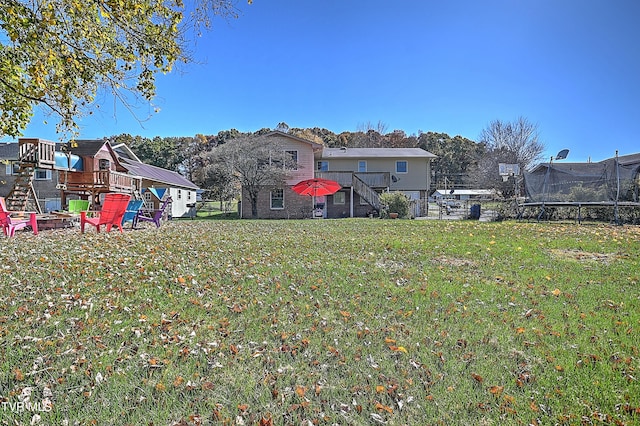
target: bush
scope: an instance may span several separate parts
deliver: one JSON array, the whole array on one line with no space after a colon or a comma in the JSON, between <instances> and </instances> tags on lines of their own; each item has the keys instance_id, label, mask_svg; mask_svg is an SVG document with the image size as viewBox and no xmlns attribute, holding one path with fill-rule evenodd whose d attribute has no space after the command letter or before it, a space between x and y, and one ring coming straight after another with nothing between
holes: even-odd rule
<instances>
[{"instance_id":1,"label":"bush","mask_svg":"<svg viewBox=\"0 0 640 426\"><path fill-rule=\"evenodd\" d=\"M398 213L398 217L407 217L409 213L409 200L403 193L397 192L389 192L381 194L380 198L383 208L383 216L388 217L389 213Z\"/></svg>"}]
</instances>

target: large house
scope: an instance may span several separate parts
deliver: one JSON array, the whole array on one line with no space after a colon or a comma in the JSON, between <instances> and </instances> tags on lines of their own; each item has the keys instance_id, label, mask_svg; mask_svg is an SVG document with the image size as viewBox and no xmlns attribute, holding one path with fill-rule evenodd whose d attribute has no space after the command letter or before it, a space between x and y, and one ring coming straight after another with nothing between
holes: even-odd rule
<instances>
[{"instance_id":1,"label":"large house","mask_svg":"<svg viewBox=\"0 0 640 426\"><path fill-rule=\"evenodd\" d=\"M275 131L267 136L277 138L283 150L295 152L299 167L291 173L284 188L265 188L258 199L258 218L304 218L316 215L327 218L363 217L380 212L381 206L379 196L382 192L393 191L400 191L415 201L413 215L418 216L425 214L431 175L431 162L436 156L420 148L326 148L319 144L284 133ZM298 194L290 188L298 182L315 177L337 181L343 188L334 194L315 198ZM240 217L250 218L252 213L244 190Z\"/></svg>"},{"instance_id":2,"label":"large house","mask_svg":"<svg viewBox=\"0 0 640 426\"><path fill-rule=\"evenodd\" d=\"M195 203L198 187L178 173L145 164L125 145L112 146L108 140L79 140L71 144L59 144L39 139L21 138L18 143L0 144L0 160L6 165L0 172L0 196L5 197L11 210L25 210L28 202L35 202L35 208L44 211L64 209L69 199L79 198L91 200L93 210L98 208L105 193L112 192L128 193L135 197L144 197L147 208L157 208L163 199L171 195L172 201L169 214L173 217L187 216Z\"/></svg>"}]
</instances>

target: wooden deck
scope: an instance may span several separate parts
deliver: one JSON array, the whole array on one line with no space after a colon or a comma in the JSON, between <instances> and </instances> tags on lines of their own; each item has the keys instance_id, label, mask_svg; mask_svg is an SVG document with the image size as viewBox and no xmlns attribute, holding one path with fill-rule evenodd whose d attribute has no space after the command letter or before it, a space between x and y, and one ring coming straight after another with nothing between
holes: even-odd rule
<instances>
[{"instance_id":1,"label":"wooden deck","mask_svg":"<svg viewBox=\"0 0 640 426\"><path fill-rule=\"evenodd\" d=\"M107 170L90 172L70 172L68 173L60 172L59 178L59 182L67 192L116 192L131 193L136 189L141 188L141 178L124 173Z\"/></svg>"}]
</instances>

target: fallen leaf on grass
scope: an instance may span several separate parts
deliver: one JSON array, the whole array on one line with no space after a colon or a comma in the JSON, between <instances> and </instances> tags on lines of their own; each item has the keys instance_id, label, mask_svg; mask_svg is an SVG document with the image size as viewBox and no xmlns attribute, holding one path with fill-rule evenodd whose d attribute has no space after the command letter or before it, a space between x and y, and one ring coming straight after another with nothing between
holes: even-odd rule
<instances>
[{"instance_id":1,"label":"fallen leaf on grass","mask_svg":"<svg viewBox=\"0 0 640 426\"><path fill-rule=\"evenodd\" d=\"M475 373L471 373L471 377L477 382L480 383L482 383L484 379L483 378L482 376Z\"/></svg>"},{"instance_id":2,"label":"fallen leaf on grass","mask_svg":"<svg viewBox=\"0 0 640 426\"><path fill-rule=\"evenodd\" d=\"M504 386L492 386L489 388L489 392L494 395L499 396L504 390Z\"/></svg>"},{"instance_id":3,"label":"fallen leaf on grass","mask_svg":"<svg viewBox=\"0 0 640 426\"><path fill-rule=\"evenodd\" d=\"M379 411L384 411L391 414L392 412L393 414L393 408L389 407L378 402L375 405L375 409Z\"/></svg>"}]
</instances>

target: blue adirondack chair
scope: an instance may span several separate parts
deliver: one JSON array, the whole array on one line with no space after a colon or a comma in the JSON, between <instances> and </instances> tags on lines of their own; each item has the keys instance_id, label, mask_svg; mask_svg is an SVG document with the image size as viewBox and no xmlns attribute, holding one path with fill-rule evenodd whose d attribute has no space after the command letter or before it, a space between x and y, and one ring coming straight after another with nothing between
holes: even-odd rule
<instances>
[{"instance_id":1,"label":"blue adirondack chair","mask_svg":"<svg viewBox=\"0 0 640 426\"><path fill-rule=\"evenodd\" d=\"M122 221L123 227L127 222L131 222L132 228L135 228L136 217L138 213L143 206L144 202L143 200L131 200L128 204L124 215Z\"/></svg>"}]
</instances>

